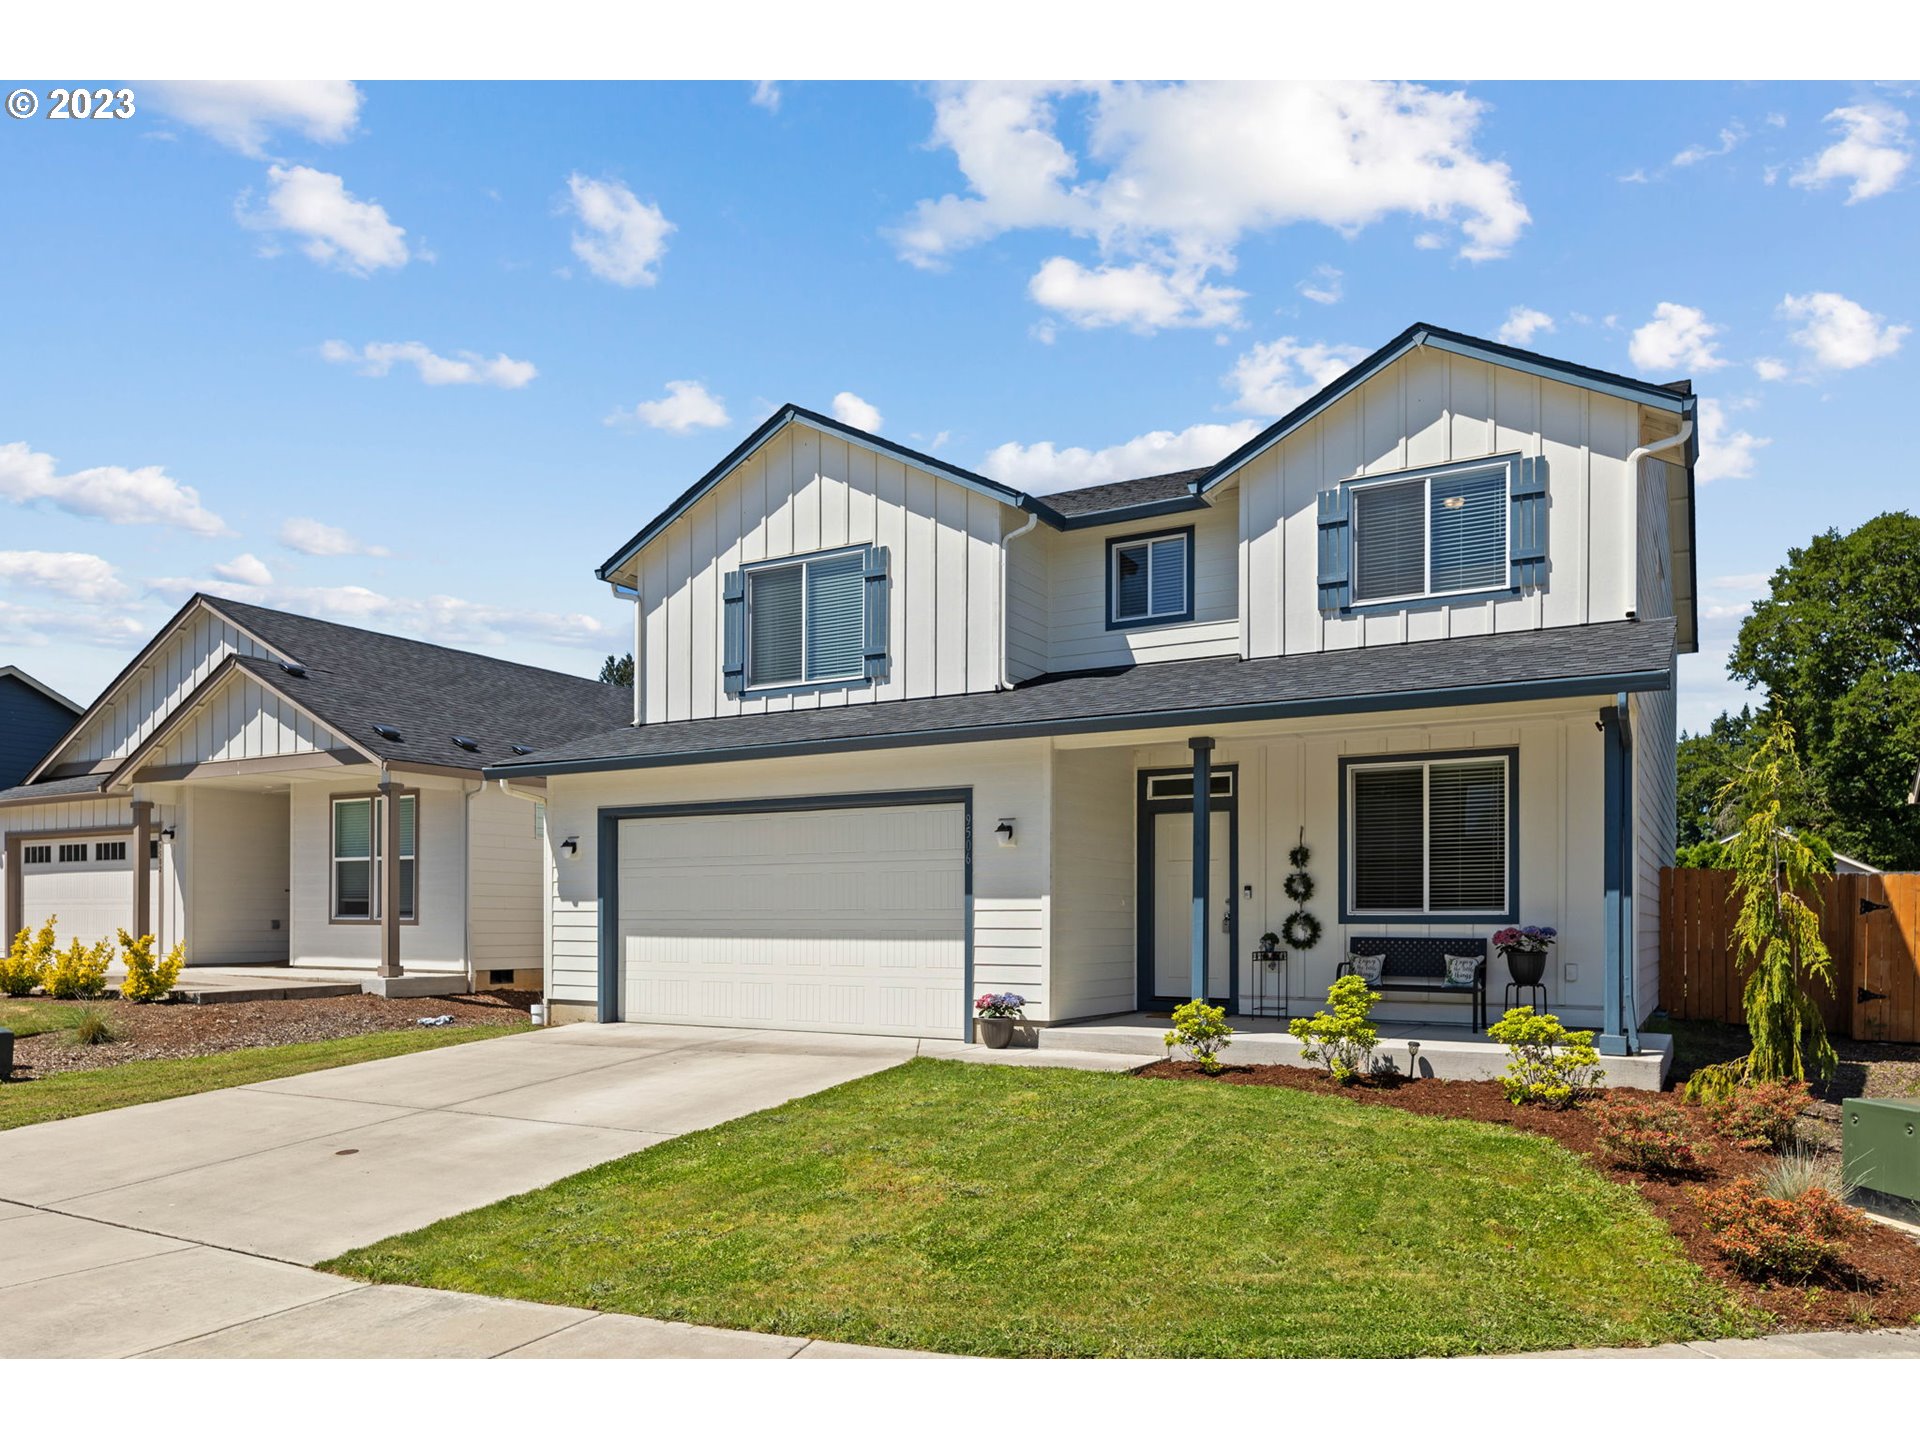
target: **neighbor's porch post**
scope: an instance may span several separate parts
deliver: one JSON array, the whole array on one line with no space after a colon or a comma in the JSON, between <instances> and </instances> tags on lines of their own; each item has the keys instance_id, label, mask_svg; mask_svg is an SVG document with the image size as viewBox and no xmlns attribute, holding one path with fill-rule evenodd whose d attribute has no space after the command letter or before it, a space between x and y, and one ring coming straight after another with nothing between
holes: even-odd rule
<instances>
[{"instance_id":1,"label":"neighbor's porch post","mask_svg":"<svg viewBox=\"0 0 1920 1440\"><path fill-rule=\"evenodd\" d=\"M1190 974L1192 999L1207 999L1210 896L1210 759L1214 741L1208 737L1191 737L1188 743L1193 754L1192 917Z\"/></svg>"},{"instance_id":2,"label":"neighbor's porch post","mask_svg":"<svg viewBox=\"0 0 1920 1440\"><path fill-rule=\"evenodd\" d=\"M132 849L133 873L133 899L132 932L136 939L151 934L151 882L148 857L151 844L153 802L135 799L131 804L133 823Z\"/></svg>"},{"instance_id":3,"label":"neighbor's porch post","mask_svg":"<svg viewBox=\"0 0 1920 1440\"><path fill-rule=\"evenodd\" d=\"M379 852L382 858L380 868L380 962L377 974L384 979L403 975L400 955L401 888L400 883L400 827L399 802L401 787L384 771L378 787L383 799Z\"/></svg>"}]
</instances>

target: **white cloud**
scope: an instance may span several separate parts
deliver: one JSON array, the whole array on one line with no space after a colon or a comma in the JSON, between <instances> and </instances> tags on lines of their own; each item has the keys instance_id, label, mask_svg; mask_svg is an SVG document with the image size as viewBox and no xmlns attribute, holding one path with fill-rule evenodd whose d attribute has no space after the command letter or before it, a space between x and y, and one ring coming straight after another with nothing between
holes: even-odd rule
<instances>
[{"instance_id":1,"label":"white cloud","mask_svg":"<svg viewBox=\"0 0 1920 1440\"><path fill-rule=\"evenodd\" d=\"M1212 465L1260 430L1259 422L1247 420L1223 424L1199 424L1179 432L1155 431L1098 451L1077 447L1057 448L1049 441L1030 445L1008 442L990 452L980 466L981 473L1029 493L1044 494L1083 486Z\"/></svg>"},{"instance_id":2,"label":"white cloud","mask_svg":"<svg viewBox=\"0 0 1920 1440\"><path fill-rule=\"evenodd\" d=\"M572 251L596 277L624 287L651 286L658 280L657 266L665 251L667 237L677 229L656 205L639 200L625 184L611 180L595 180L576 173L569 176L570 210L585 229L573 232Z\"/></svg>"},{"instance_id":3,"label":"white cloud","mask_svg":"<svg viewBox=\"0 0 1920 1440\"><path fill-rule=\"evenodd\" d=\"M511 359L502 353L489 358L470 351L461 351L451 358L438 355L421 342L375 342L358 349L339 340L329 340L321 345L321 356L330 362L357 365L363 375L376 377L388 375L396 363L414 365L422 381L431 386L452 385L482 385L508 389L522 389L539 374L532 362Z\"/></svg>"},{"instance_id":4,"label":"white cloud","mask_svg":"<svg viewBox=\"0 0 1920 1440\"><path fill-rule=\"evenodd\" d=\"M1763 381L1774 382L1785 379L1790 372L1790 367L1784 362L1774 357L1759 357L1753 361L1753 368L1757 377Z\"/></svg>"},{"instance_id":5,"label":"white cloud","mask_svg":"<svg viewBox=\"0 0 1920 1440\"><path fill-rule=\"evenodd\" d=\"M1225 380L1236 390L1235 408L1258 415L1275 416L1283 415L1356 364L1368 352L1353 346L1301 342L1289 335L1256 346L1239 356Z\"/></svg>"},{"instance_id":6,"label":"white cloud","mask_svg":"<svg viewBox=\"0 0 1920 1440\"><path fill-rule=\"evenodd\" d=\"M1810 364L1824 370L1850 370L1896 354L1911 326L1889 324L1884 317L1835 292L1812 292L1802 295L1786 295L1779 309L1783 318L1803 323L1790 336L1806 353Z\"/></svg>"},{"instance_id":7,"label":"white cloud","mask_svg":"<svg viewBox=\"0 0 1920 1440\"><path fill-rule=\"evenodd\" d=\"M1478 153L1474 139L1486 106L1464 93L1396 83L1239 83L1051 85L1020 82L977 82L937 87L932 143L953 151L966 191L921 201L892 234L903 259L937 269L957 253L1010 230L1061 230L1094 241L1101 265L1082 274L1149 265L1198 293L1208 272L1233 270L1237 244L1249 233L1300 223L1319 223L1349 235L1396 214L1427 222L1417 245L1435 248L1448 242L1436 225L1454 233L1460 254L1477 261L1507 254L1530 219L1509 168ZM1067 103L1084 108L1084 154L1063 140L1059 109Z\"/></svg>"},{"instance_id":8,"label":"white cloud","mask_svg":"<svg viewBox=\"0 0 1920 1440\"><path fill-rule=\"evenodd\" d=\"M383 557L390 553L386 548L361 541L344 529L311 518L295 517L284 522L278 531L278 539L287 548L306 555L324 557L356 555Z\"/></svg>"},{"instance_id":9,"label":"white cloud","mask_svg":"<svg viewBox=\"0 0 1920 1440\"><path fill-rule=\"evenodd\" d=\"M223 520L202 506L197 490L173 480L160 466L139 467L99 466L60 476L54 456L32 450L23 442L0 443L0 498L19 504L43 502L71 514L102 519L115 524L150 524L168 526L206 537L231 534Z\"/></svg>"},{"instance_id":10,"label":"white cloud","mask_svg":"<svg viewBox=\"0 0 1920 1440\"><path fill-rule=\"evenodd\" d=\"M1319 304L1331 305L1340 301L1344 295L1343 272L1330 264L1322 264L1315 267L1314 273L1295 287L1304 298Z\"/></svg>"},{"instance_id":11,"label":"white cloud","mask_svg":"<svg viewBox=\"0 0 1920 1440\"><path fill-rule=\"evenodd\" d=\"M833 397L831 408L832 415L844 424L871 433L879 433L883 423L882 415L877 408L851 391L841 391Z\"/></svg>"},{"instance_id":12,"label":"white cloud","mask_svg":"<svg viewBox=\"0 0 1920 1440\"><path fill-rule=\"evenodd\" d=\"M9 645L41 647L58 642L87 644L120 649L150 637L150 624L115 610L92 609L65 603L49 607L21 606L0 601L0 635L4 635Z\"/></svg>"},{"instance_id":13,"label":"white cloud","mask_svg":"<svg viewBox=\"0 0 1920 1440\"><path fill-rule=\"evenodd\" d=\"M156 591L177 596L202 591L326 619L430 640L436 643L467 647L494 646L518 639L593 649L605 644L614 630L591 615L523 610L468 600L456 596L394 597L362 586L308 587L257 585L218 579L161 578L152 583Z\"/></svg>"},{"instance_id":14,"label":"white cloud","mask_svg":"<svg viewBox=\"0 0 1920 1440\"><path fill-rule=\"evenodd\" d=\"M264 159L263 147L272 131L291 130L316 143L341 143L355 131L363 95L350 81L253 80L249 81L149 81L140 87L139 98L247 156Z\"/></svg>"},{"instance_id":15,"label":"white cloud","mask_svg":"<svg viewBox=\"0 0 1920 1440\"><path fill-rule=\"evenodd\" d=\"M1696 480L1703 485L1717 480L1750 478L1754 471L1758 451L1771 443L1770 438L1757 437L1745 430L1734 430L1720 401L1704 397L1699 403L1699 456L1695 469Z\"/></svg>"},{"instance_id":16,"label":"white cloud","mask_svg":"<svg viewBox=\"0 0 1920 1440\"><path fill-rule=\"evenodd\" d=\"M0 551L0 580L21 587L48 591L85 602L100 602L120 599L128 595L127 587L119 580L114 566L98 555L82 552Z\"/></svg>"},{"instance_id":17,"label":"white cloud","mask_svg":"<svg viewBox=\"0 0 1920 1440\"><path fill-rule=\"evenodd\" d=\"M400 268L411 258L404 228L393 223L380 203L361 200L346 189L342 177L305 166L270 165L271 190L260 207L250 207L250 195L243 194L235 209L242 224L261 231L283 231L302 239L299 248L316 263L362 277L382 268Z\"/></svg>"},{"instance_id":18,"label":"white cloud","mask_svg":"<svg viewBox=\"0 0 1920 1440\"><path fill-rule=\"evenodd\" d=\"M1506 318L1496 333L1496 338L1504 343L1522 347L1530 345L1537 334L1554 332L1556 325L1552 317L1544 312L1522 305L1516 305L1510 309Z\"/></svg>"},{"instance_id":19,"label":"white cloud","mask_svg":"<svg viewBox=\"0 0 1920 1440\"><path fill-rule=\"evenodd\" d=\"M1630 347L1631 362L1641 372L1702 371L1718 368L1729 363L1716 353L1718 327L1708 322L1701 309L1662 301L1656 306L1653 319L1633 332Z\"/></svg>"},{"instance_id":20,"label":"white cloud","mask_svg":"<svg viewBox=\"0 0 1920 1440\"><path fill-rule=\"evenodd\" d=\"M251 553L242 553L230 561L213 565L210 572L216 577L236 583L253 586L265 586L273 584L272 572L263 562Z\"/></svg>"},{"instance_id":21,"label":"white cloud","mask_svg":"<svg viewBox=\"0 0 1920 1440\"><path fill-rule=\"evenodd\" d=\"M1645 184L1650 183L1650 178L1643 169L1638 168L1614 178L1620 183L1631 184Z\"/></svg>"},{"instance_id":22,"label":"white cloud","mask_svg":"<svg viewBox=\"0 0 1920 1440\"><path fill-rule=\"evenodd\" d=\"M667 394L661 399L639 402L630 410L617 410L606 419L608 424L637 423L676 434L685 434L700 428L716 428L730 423L722 398L710 394L699 382L691 380L673 380L666 383Z\"/></svg>"},{"instance_id":23,"label":"white cloud","mask_svg":"<svg viewBox=\"0 0 1920 1440\"><path fill-rule=\"evenodd\" d=\"M772 112L777 112L780 106L782 95L779 82L770 80L755 81L749 103Z\"/></svg>"},{"instance_id":24,"label":"white cloud","mask_svg":"<svg viewBox=\"0 0 1920 1440\"><path fill-rule=\"evenodd\" d=\"M1745 126L1736 121L1724 127L1718 132L1717 143L1711 146L1697 144L1687 147L1673 156L1671 164L1677 167L1688 167L1705 160L1726 155L1738 146L1747 136Z\"/></svg>"},{"instance_id":25,"label":"white cloud","mask_svg":"<svg viewBox=\"0 0 1920 1440\"><path fill-rule=\"evenodd\" d=\"M1237 325L1243 291L1203 284L1204 270L1192 267L1166 272L1146 263L1089 269L1066 257L1053 257L1045 262L1029 283L1029 294L1040 306L1058 312L1081 329L1123 325L1143 335L1166 327L1215 327Z\"/></svg>"},{"instance_id":26,"label":"white cloud","mask_svg":"<svg viewBox=\"0 0 1920 1440\"><path fill-rule=\"evenodd\" d=\"M1830 126L1839 131L1841 138L1797 168L1789 180L1793 185L1819 189L1836 180L1849 181L1848 205L1882 195L1893 189L1912 161L1913 145L1908 137L1909 119L1905 113L1885 104L1871 103L1835 109L1825 117Z\"/></svg>"}]
</instances>

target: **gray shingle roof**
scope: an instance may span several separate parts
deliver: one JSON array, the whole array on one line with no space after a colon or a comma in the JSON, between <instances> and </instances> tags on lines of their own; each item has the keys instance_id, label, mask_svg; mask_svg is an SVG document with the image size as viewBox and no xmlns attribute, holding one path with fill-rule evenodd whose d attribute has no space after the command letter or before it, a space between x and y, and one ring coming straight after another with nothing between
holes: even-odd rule
<instances>
[{"instance_id":1,"label":"gray shingle roof","mask_svg":"<svg viewBox=\"0 0 1920 1440\"><path fill-rule=\"evenodd\" d=\"M12 787L0 791L0 805L55 800L99 792L106 779L105 773L90 773Z\"/></svg>"},{"instance_id":2,"label":"gray shingle roof","mask_svg":"<svg viewBox=\"0 0 1920 1440\"><path fill-rule=\"evenodd\" d=\"M305 666L305 676L291 675L275 661L243 656L235 663L301 705L353 743L381 759L477 768L486 763L513 758L512 745L554 746L631 720L632 695L626 688L478 654L208 596L207 603L276 650ZM401 733L397 743L375 733L373 725L391 725ZM477 753L453 744L455 734L479 741Z\"/></svg>"},{"instance_id":3,"label":"gray shingle roof","mask_svg":"<svg viewBox=\"0 0 1920 1440\"><path fill-rule=\"evenodd\" d=\"M1093 486L1040 496L1041 501L1068 519L1146 504L1190 498L1189 485L1208 473L1209 466Z\"/></svg>"},{"instance_id":4,"label":"gray shingle roof","mask_svg":"<svg viewBox=\"0 0 1920 1440\"><path fill-rule=\"evenodd\" d=\"M1667 686L1674 652L1675 623L1665 619L1557 628L1245 661L1229 657L1143 664L1120 670L1045 677L1006 691L621 727L561 744L514 762L487 767L491 777L740 759L807 751L848 750L1180 724L1210 724L1298 715L1328 715L1537 696L1605 695L1617 689L1652 689Z\"/></svg>"}]
</instances>

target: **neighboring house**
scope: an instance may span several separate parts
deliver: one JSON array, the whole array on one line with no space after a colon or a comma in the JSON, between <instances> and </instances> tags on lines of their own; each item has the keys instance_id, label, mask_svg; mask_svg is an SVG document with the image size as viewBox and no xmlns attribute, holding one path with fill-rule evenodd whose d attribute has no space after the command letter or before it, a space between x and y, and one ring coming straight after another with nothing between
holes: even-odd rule
<instances>
[{"instance_id":1,"label":"neighboring house","mask_svg":"<svg viewBox=\"0 0 1920 1440\"><path fill-rule=\"evenodd\" d=\"M1832 862L1832 873L1839 875L1878 875L1886 873L1879 868L1862 861L1833 850L1829 846ZM1718 843L1723 845L1737 837L1738 831L1719 837ZM1786 827L1782 827L1776 832L1798 838L1795 831Z\"/></svg>"},{"instance_id":2,"label":"neighboring house","mask_svg":"<svg viewBox=\"0 0 1920 1440\"><path fill-rule=\"evenodd\" d=\"M634 604L636 681L630 722L519 757L488 757L486 775L547 806L547 993L555 1015L962 1037L978 992L1014 989L1042 1024L1175 1004L1196 992L1247 1009L1255 938L1290 915L1288 852L1305 837L1324 937L1291 966L1294 1011L1324 995L1350 940L1387 935L1480 941L1508 922L1557 925L1562 941L1547 975L1552 1008L1622 1053L1657 997L1659 869L1673 860L1676 652L1696 649L1692 388L1641 382L1418 324L1211 468L1036 497L792 405L779 410L608 560L597 573ZM1465 1022L1459 998L1388 994L1382 1016Z\"/></svg>"},{"instance_id":3,"label":"neighboring house","mask_svg":"<svg viewBox=\"0 0 1920 1440\"><path fill-rule=\"evenodd\" d=\"M0 788L11 786L21 780L73 724L83 708L16 666L0 666Z\"/></svg>"},{"instance_id":4,"label":"neighboring house","mask_svg":"<svg viewBox=\"0 0 1920 1440\"><path fill-rule=\"evenodd\" d=\"M466 989L471 984L540 983L540 812L481 779L484 764L602 731L628 714L627 692L597 682L198 594L172 618L18 786L0 791L6 933L57 914L61 939L93 940L122 927L185 946L188 964L286 963L365 970L374 989Z\"/></svg>"}]
</instances>

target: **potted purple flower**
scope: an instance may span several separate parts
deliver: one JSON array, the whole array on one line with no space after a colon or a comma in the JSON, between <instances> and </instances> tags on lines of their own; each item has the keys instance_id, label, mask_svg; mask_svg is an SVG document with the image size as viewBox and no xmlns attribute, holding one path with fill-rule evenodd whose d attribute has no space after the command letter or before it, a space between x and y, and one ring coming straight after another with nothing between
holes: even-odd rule
<instances>
[{"instance_id":1,"label":"potted purple flower","mask_svg":"<svg viewBox=\"0 0 1920 1440\"><path fill-rule=\"evenodd\" d=\"M1504 956L1513 982L1518 986L1538 986L1543 979L1548 953L1557 940L1557 931L1553 926L1508 927L1495 932L1490 941Z\"/></svg>"},{"instance_id":2,"label":"potted purple flower","mask_svg":"<svg viewBox=\"0 0 1920 1440\"><path fill-rule=\"evenodd\" d=\"M990 993L979 996L974 1005L980 1039L990 1048L1006 1048L1011 1041L1015 1022L1023 1017L1024 997L1012 992Z\"/></svg>"}]
</instances>

